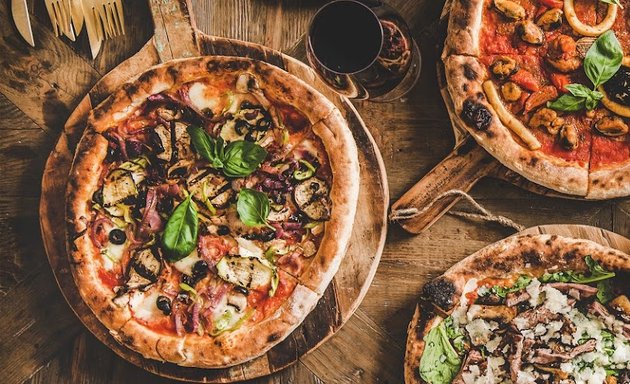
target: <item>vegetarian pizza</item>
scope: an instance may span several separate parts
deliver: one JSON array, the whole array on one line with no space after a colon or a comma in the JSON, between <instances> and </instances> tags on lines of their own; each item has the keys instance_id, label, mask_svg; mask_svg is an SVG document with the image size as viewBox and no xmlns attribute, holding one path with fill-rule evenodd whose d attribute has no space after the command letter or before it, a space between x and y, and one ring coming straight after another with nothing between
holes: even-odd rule
<instances>
[{"instance_id":1,"label":"vegetarian pizza","mask_svg":"<svg viewBox=\"0 0 630 384\"><path fill-rule=\"evenodd\" d=\"M292 75L265 63L241 58L205 57L173 61L153 68L123 86L92 111L74 159L67 191L68 249L79 294L117 341L149 358L195 367L226 367L257 357L286 337L314 307L334 275L344 255L350 237L358 195L358 165L356 145L340 112L324 97Z\"/></svg>"},{"instance_id":2,"label":"vegetarian pizza","mask_svg":"<svg viewBox=\"0 0 630 384\"><path fill-rule=\"evenodd\" d=\"M454 384L531 384L535 383L574 384L630 384L630 256L590 241L565 238L554 235L514 236L492 245L463 260L424 287L421 301L409 327L405 363L405 383Z\"/></svg>"},{"instance_id":3,"label":"vegetarian pizza","mask_svg":"<svg viewBox=\"0 0 630 384\"><path fill-rule=\"evenodd\" d=\"M469 131L484 148L506 166L539 184L564 193L595 199L618 197L630 195L630 0L453 0L443 58L448 94L454 107L453 122Z\"/></svg>"}]
</instances>

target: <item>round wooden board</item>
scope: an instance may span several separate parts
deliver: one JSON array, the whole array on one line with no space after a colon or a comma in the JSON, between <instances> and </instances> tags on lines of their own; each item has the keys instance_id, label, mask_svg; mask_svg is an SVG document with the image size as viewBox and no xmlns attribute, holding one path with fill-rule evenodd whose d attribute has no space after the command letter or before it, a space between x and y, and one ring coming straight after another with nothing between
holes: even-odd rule
<instances>
[{"instance_id":1,"label":"round wooden board","mask_svg":"<svg viewBox=\"0 0 630 384\"><path fill-rule=\"evenodd\" d=\"M48 258L61 291L72 309L91 332L118 355L136 365L161 376L185 381L225 383L250 379L270 374L288 366L335 334L352 315L362 301L373 278L384 246L387 228L387 210L389 199L386 176L382 158L367 128L350 102L329 90L305 64L276 51L255 44L204 35L195 29L187 8L187 0L150 0L156 26L156 35L137 53L103 77L80 103L68 120L58 141L47 161L43 175L40 208L40 220L42 235ZM224 369L202 369L181 367L174 364L145 359L139 354L117 343L80 297L71 272L65 244L65 190L74 150L83 132L89 111L123 83L166 57L193 56L181 46L172 46L165 50L163 44L171 33L184 36L192 34L194 43L200 54L248 57L265 61L289 72L313 86L328 97L346 117L358 146L361 169L360 193L351 242L346 255L337 273L316 307L292 334L264 355L243 364ZM165 9L178 20L156 20L156 15L162 15Z\"/></svg>"},{"instance_id":2,"label":"round wooden board","mask_svg":"<svg viewBox=\"0 0 630 384\"><path fill-rule=\"evenodd\" d=\"M604 229L591 226L579 225L543 225L529 228L511 236L526 235L551 234L580 239L591 240L604 246L614 248L630 255L630 239L610 231ZM408 338L407 343L411 342L411 338L417 338L416 329L420 316L420 309L418 304L415 309L414 315L408 327ZM416 367L409 366L407 355L405 358L405 382L408 384L414 384L418 382L417 380L410 380L410 377L415 374Z\"/></svg>"}]
</instances>

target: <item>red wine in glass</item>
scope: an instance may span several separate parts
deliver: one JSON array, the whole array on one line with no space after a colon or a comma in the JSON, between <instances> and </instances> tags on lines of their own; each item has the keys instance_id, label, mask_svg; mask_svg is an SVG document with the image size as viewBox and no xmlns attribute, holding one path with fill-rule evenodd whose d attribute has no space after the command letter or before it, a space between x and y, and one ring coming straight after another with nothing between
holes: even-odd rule
<instances>
[{"instance_id":1,"label":"red wine in glass","mask_svg":"<svg viewBox=\"0 0 630 384\"><path fill-rule=\"evenodd\" d=\"M307 38L307 58L310 64L325 83L337 92L349 98L368 99L375 101L391 101L402 97L415 85L420 73L420 54L405 22L395 10L380 1L337 0L323 6L312 19Z\"/></svg>"}]
</instances>

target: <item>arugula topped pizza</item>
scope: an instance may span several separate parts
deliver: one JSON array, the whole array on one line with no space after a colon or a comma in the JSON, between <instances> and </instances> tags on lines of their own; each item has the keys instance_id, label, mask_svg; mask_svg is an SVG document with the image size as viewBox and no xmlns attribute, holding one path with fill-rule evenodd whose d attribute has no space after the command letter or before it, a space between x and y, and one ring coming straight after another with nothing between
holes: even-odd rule
<instances>
[{"instance_id":1,"label":"arugula topped pizza","mask_svg":"<svg viewBox=\"0 0 630 384\"><path fill-rule=\"evenodd\" d=\"M424 287L421 301L409 326L405 364L405 383L452 384L522 384L543 383L566 384L630 384L630 256L592 242L548 235L511 237L485 248L457 264Z\"/></svg>"},{"instance_id":2,"label":"arugula topped pizza","mask_svg":"<svg viewBox=\"0 0 630 384\"><path fill-rule=\"evenodd\" d=\"M123 86L92 111L74 159L67 191L68 249L80 295L116 340L149 358L195 367L226 367L257 357L289 335L315 306L342 261L351 232L358 195L358 165L356 147L351 134L339 111L324 97L298 79L270 65L249 59L218 57L205 57L173 61L153 68Z\"/></svg>"},{"instance_id":3,"label":"arugula topped pizza","mask_svg":"<svg viewBox=\"0 0 630 384\"><path fill-rule=\"evenodd\" d=\"M630 3L626 0L453 0L450 9L448 31L443 56L448 94L447 103L453 106L453 122L468 131L489 152L506 166L536 183L563 193L594 199L601 199L630 195Z\"/></svg>"}]
</instances>

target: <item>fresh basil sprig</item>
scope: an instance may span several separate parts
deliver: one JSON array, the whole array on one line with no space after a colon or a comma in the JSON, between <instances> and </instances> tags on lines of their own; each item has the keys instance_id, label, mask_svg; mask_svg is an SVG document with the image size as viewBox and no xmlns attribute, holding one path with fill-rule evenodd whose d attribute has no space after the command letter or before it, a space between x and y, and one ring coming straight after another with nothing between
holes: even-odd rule
<instances>
[{"instance_id":1,"label":"fresh basil sprig","mask_svg":"<svg viewBox=\"0 0 630 384\"><path fill-rule=\"evenodd\" d=\"M269 226L267 220L270 210L269 200L266 194L250 189L244 188L239 191L237 205L237 212L241 221L248 226L256 226L265 225Z\"/></svg>"},{"instance_id":2,"label":"fresh basil sprig","mask_svg":"<svg viewBox=\"0 0 630 384\"><path fill-rule=\"evenodd\" d=\"M229 177L245 177L252 173L260 165L267 155L267 151L257 144L242 140L230 142L226 147L224 140L220 137L215 139L200 127L190 126L187 129L191 137L192 143L197 153L209 162L214 169L222 169L224 174Z\"/></svg>"},{"instance_id":3,"label":"fresh basil sprig","mask_svg":"<svg viewBox=\"0 0 630 384\"><path fill-rule=\"evenodd\" d=\"M620 68L623 57L623 50L613 31L607 31L598 38L589 49L584 60L584 71L593 84L593 89L590 89L584 85L580 84L569 84L564 87L571 93L563 95L557 99L547 103L548 107L559 111L574 112L584 109L589 110L595 109L603 97L602 93L596 90L601 85L608 81Z\"/></svg>"},{"instance_id":4,"label":"fresh basil sprig","mask_svg":"<svg viewBox=\"0 0 630 384\"><path fill-rule=\"evenodd\" d=\"M196 204L192 199L192 195L190 195L177 206L168 220L162 236L162 243L167 255L167 258L172 261L177 261L189 255L195 248L197 244L198 234L198 216Z\"/></svg>"},{"instance_id":5,"label":"fresh basil sprig","mask_svg":"<svg viewBox=\"0 0 630 384\"><path fill-rule=\"evenodd\" d=\"M540 280L545 283L550 282L567 282L584 284L598 282L615 277L615 272L608 271L606 270L590 256L585 256L585 262L588 266L589 272L587 273L568 271L556 272L551 274L547 273L542 276Z\"/></svg>"}]
</instances>

